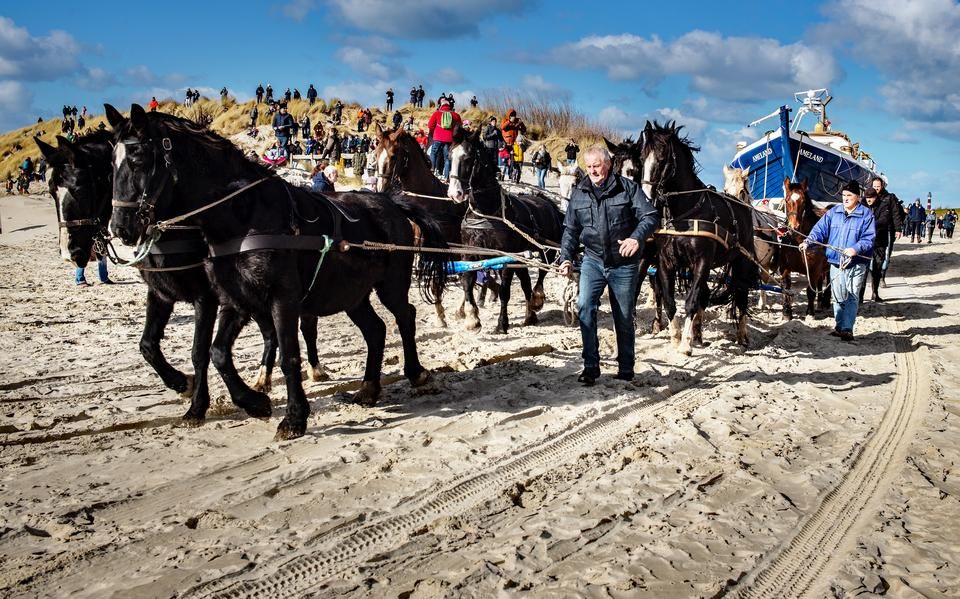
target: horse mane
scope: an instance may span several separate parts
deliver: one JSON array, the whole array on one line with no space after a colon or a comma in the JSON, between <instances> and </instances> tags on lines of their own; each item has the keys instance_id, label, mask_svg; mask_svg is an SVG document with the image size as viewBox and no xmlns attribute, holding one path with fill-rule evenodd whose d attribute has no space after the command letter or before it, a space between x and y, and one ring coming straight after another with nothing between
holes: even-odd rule
<instances>
[{"instance_id":1,"label":"horse mane","mask_svg":"<svg viewBox=\"0 0 960 599\"><path fill-rule=\"evenodd\" d=\"M109 144L112 140L114 133L109 129L99 129L78 136L74 143L80 145Z\"/></svg>"},{"instance_id":2,"label":"horse mane","mask_svg":"<svg viewBox=\"0 0 960 599\"><path fill-rule=\"evenodd\" d=\"M157 112L152 112L147 115L156 121L164 128L170 132L188 136L209 151L227 154L224 158L233 158L240 164L254 168L255 172L262 176L276 174L271 170L263 165L248 159L241 149L231 142L218 134L190 120L165 113ZM225 159L224 164L229 163Z\"/></svg>"},{"instance_id":3,"label":"horse mane","mask_svg":"<svg viewBox=\"0 0 960 599\"><path fill-rule=\"evenodd\" d=\"M668 121L661 125L656 119L651 126L654 133L660 133L672 136L679 142L681 150L692 166L695 173L698 174L701 172L701 166L696 158L696 154L701 150L701 147L695 144L686 134L680 132L686 127L682 125L677 126L675 121Z\"/></svg>"},{"instance_id":4,"label":"horse mane","mask_svg":"<svg viewBox=\"0 0 960 599\"><path fill-rule=\"evenodd\" d=\"M427 156L420 148L414 137L405 131L401 131L395 140L398 146L403 148L409 155L411 154L419 156L425 167L432 172L432 166ZM406 144L406 146L400 145L402 144Z\"/></svg>"}]
</instances>

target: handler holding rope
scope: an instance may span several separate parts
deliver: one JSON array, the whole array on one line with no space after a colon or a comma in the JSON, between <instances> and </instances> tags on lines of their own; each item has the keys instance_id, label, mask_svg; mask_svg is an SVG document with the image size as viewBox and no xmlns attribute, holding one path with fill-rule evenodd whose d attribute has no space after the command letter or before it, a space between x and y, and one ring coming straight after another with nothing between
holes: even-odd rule
<instances>
[{"instance_id":1,"label":"handler holding rope","mask_svg":"<svg viewBox=\"0 0 960 599\"><path fill-rule=\"evenodd\" d=\"M600 363L597 318L600 298L604 289L608 287L617 340L618 380L633 380L635 358L635 331L633 313L639 274L638 265L644 243L657 226L657 213L641 189L632 181L611 172L612 157L604 147L593 146L583 154L588 176L574 188L565 217L560 256L562 275L571 276L572 261L580 243L585 247L579 286L579 318L582 337L584 368L577 381L590 387L600 375Z\"/></svg>"},{"instance_id":2,"label":"handler holding rope","mask_svg":"<svg viewBox=\"0 0 960 599\"><path fill-rule=\"evenodd\" d=\"M830 209L813 228L806 240L799 245L800 252L804 252L809 244L826 245L826 258L830 265L831 292L836 323L835 329L830 334L847 341L853 341L853 329L858 309L858 299L872 255L875 238L875 220L871 210L860 204L860 184L855 180L851 180L842 189L842 205L837 205Z\"/></svg>"}]
</instances>

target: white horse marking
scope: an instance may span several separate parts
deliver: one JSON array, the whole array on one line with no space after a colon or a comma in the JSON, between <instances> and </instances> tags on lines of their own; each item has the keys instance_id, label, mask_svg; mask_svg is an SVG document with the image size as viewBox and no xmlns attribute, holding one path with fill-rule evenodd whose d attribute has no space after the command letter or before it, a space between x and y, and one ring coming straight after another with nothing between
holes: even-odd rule
<instances>
[{"instance_id":1,"label":"white horse marking","mask_svg":"<svg viewBox=\"0 0 960 599\"><path fill-rule=\"evenodd\" d=\"M120 168L126 158L126 145L123 143L117 143L114 149L114 164L115 168Z\"/></svg>"},{"instance_id":2,"label":"white horse marking","mask_svg":"<svg viewBox=\"0 0 960 599\"><path fill-rule=\"evenodd\" d=\"M651 182L656 159L654 154L652 153L647 156L644 162L642 185L642 188L647 197L652 200L653 199L653 186Z\"/></svg>"}]
</instances>

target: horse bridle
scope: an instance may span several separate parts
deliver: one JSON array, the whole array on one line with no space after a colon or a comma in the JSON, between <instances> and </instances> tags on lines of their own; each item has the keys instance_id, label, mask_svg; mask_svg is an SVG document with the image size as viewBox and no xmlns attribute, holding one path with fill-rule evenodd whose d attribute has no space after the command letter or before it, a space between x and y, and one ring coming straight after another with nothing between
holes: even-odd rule
<instances>
[{"instance_id":1,"label":"horse bridle","mask_svg":"<svg viewBox=\"0 0 960 599\"><path fill-rule=\"evenodd\" d=\"M144 140L134 138L119 142L125 145L139 145L150 144L153 151L154 157L150 175L147 179L140 196L137 200L130 201L112 200L112 207L126 209L137 209L137 218L147 230L155 224L156 216L156 205L171 178L175 184L178 178L171 156L172 143L169 137L162 137L161 142L162 154L151 138ZM156 176L157 165L162 157L165 166L162 178L154 193L149 193L150 184Z\"/></svg>"}]
</instances>

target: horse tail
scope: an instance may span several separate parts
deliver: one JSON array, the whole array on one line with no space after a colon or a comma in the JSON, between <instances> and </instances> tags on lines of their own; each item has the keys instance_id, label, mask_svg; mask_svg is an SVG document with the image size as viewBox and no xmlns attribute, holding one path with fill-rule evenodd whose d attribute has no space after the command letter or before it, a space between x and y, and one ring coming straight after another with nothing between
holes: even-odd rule
<instances>
[{"instance_id":1,"label":"horse tail","mask_svg":"<svg viewBox=\"0 0 960 599\"><path fill-rule=\"evenodd\" d=\"M416 271L417 281L421 296L427 303L439 303L447 282L447 275L452 259L451 254L436 252L418 252L418 265ZM418 230L419 235L415 235L415 244L420 248L449 249L439 224L426 210L399 197L395 196L393 200L403 214Z\"/></svg>"}]
</instances>

